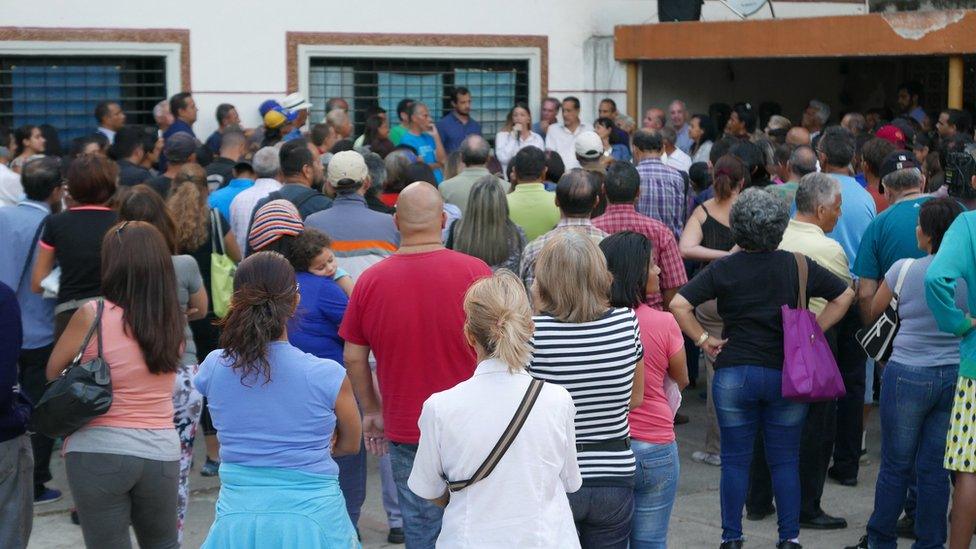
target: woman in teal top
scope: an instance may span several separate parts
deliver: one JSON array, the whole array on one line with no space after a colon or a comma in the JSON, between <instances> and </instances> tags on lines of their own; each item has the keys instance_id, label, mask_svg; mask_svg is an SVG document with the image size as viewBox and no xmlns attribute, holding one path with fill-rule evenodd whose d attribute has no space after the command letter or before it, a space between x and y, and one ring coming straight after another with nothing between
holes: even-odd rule
<instances>
[{"instance_id":1,"label":"woman in teal top","mask_svg":"<svg viewBox=\"0 0 976 549\"><path fill-rule=\"evenodd\" d=\"M976 321L970 313L976 309L976 212L969 212L958 216L946 233L939 251L929 268L925 278L926 298L940 329L961 337L959 374L947 438L944 467L955 473L955 485L952 502L950 536L950 549L968 548L976 525L976 429L976 329ZM957 306L955 298L956 280L962 278L968 287L968 314ZM972 181L976 188L976 177Z\"/></svg>"},{"instance_id":2,"label":"woman in teal top","mask_svg":"<svg viewBox=\"0 0 976 549\"><path fill-rule=\"evenodd\" d=\"M338 467L332 457L358 453L360 445L361 425L357 404L343 367L334 361L304 353L288 343L287 323L300 302L294 269L280 253L264 251L248 256L237 269L230 311L223 322L220 348L206 357L193 384L207 399L220 442L221 484L215 521L203 546L209 548L298 547L306 548L359 547L356 533L348 515L338 481Z\"/></svg>"}]
</instances>

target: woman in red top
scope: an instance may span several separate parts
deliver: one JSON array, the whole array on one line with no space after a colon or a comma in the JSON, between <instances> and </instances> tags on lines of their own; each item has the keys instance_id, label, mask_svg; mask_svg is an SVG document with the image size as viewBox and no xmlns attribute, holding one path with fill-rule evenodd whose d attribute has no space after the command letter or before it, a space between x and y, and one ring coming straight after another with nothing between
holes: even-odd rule
<instances>
[{"instance_id":1,"label":"woman in red top","mask_svg":"<svg viewBox=\"0 0 976 549\"><path fill-rule=\"evenodd\" d=\"M644 390L642 403L629 414L631 444L637 466L635 477L635 500L630 546L635 549L666 548L669 520L676 495L680 466L673 425L674 416L680 403L680 392L689 382L682 334L672 314L650 308L645 304L646 296L660 291L659 282L660 268L653 262L652 243L643 235L628 230L608 236L600 245L613 278L609 299L612 306L633 308L640 324L640 337L644 350Z\"/></svg>"}]
</instances>

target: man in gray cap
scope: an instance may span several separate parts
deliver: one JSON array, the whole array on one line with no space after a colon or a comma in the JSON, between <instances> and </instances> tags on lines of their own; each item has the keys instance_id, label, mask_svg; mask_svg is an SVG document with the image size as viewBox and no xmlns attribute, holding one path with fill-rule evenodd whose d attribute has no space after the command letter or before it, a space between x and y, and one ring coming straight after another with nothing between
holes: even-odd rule
<instances>
[{"instance_id":1,"label":"man in gray cap","mask_svg":"<svg viewBox=\"0 0 976 549\"><path fill-rule=\"evenodd\" d=\"M177 132L166 138L163 151L167 161L166 170L161 174L149 180L147 184L159 193L164 198L168 196L173 179L184 165L197 162L196 150L200 147L200 143L193 135L183 132Z\"/></svg>"},{"instance_id":2,"label":"man in gray cap","mask_svg":"<svg viewBox=\"0 0 976 549\"><path fill-rule=\"evenodd\" d=\"M355 279L367 268L395 252L399 245L399 234L394 224L392 215L375 211L368 208L365 195L371 183L368 170L362 155L354 151L343 151L335 154L329 162L326 178L326 185L335 191L336 196L331 208L312 214L306 218L306 226L323 231L331 237L336 255L345 270Z\"/></svg>"}]
</instances>

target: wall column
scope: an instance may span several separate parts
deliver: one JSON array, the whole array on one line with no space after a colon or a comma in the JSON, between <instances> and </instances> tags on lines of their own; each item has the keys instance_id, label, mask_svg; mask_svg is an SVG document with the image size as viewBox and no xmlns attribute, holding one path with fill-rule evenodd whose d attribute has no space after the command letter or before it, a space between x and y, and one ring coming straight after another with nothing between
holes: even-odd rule
<instances>
[{"instance_id":1,"label":"wall column","mask_svg":"<svg viewBox=\"0 0 976 549\"><path fill-rule=\"evenodd\" d=\"M635 119L638 129L640 125L641 116L639 112L638 82L639 68L638 62L634 61L629 61L626 63L627 71L627 113Z\"/></svg>"},{"instance_id":2,"label":"wall column","mask_svg":"<svg viewBox=\"0 0 976 549\"><path fill-rule=\"evenodd\" d=\"M949 56L948 71L948 108L963 109L963 104L964 63L962 56L958 55Z\"/></svg>"}]
</instances>

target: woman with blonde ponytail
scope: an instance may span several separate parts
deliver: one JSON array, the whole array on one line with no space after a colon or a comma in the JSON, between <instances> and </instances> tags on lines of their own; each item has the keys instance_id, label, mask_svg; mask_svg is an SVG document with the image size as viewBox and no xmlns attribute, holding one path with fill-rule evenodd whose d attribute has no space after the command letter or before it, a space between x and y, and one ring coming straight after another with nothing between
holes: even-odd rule
<instances>
[{"instance_id":1,"label":"woman with blonde ponytail","mask_svg":"<svg viewBox=\"0 0 976 549\"><path fill-rule=\"evenodd\" d=\"M558 385L545 383L518 434L488 476L464 489L448 494L447 481L469 480L492 451L517 410L532 380L525 369L532 356L531 340L534 327L524 285L511 271L502 270L473 284L466 293L463 306L466 316L464 335L477 354L479 363L472 378L427 399L419 420L421 436L408 486L415 494L446 507L437 544L439 548L510 547L531 548L579 548L579 543L567 494L578 490L582 482L576 460L575 408L568 392Z\"/></svg>"}]
</instances>

